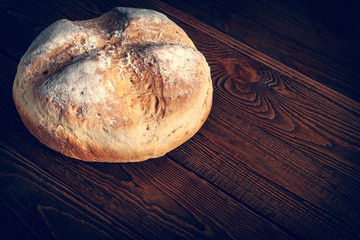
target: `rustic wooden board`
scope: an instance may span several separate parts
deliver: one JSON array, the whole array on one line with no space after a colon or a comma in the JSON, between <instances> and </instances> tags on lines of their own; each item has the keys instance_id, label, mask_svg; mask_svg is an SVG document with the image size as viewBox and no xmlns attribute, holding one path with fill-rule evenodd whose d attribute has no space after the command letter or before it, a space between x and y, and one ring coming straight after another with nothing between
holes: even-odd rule
<instances>
[{"instance_id":1,"label":"rustic wooden board","mask_svg":"<svg viewBox=\"0 0 360 240\"><path fill-rule=\"evenodd\" d=\"M348 46L338 48L335 52L320 45L321 41L316 34L306 38L301 35L309 31L307 23L324 25L324 18L307 17L303 22L297 23L309 7L305 4L298 4L300 12L296 12L284 2L255 1L244 10L242 3L212 2L203 1L189 2L140 0L132 1L80 1L40 0L36 1L0 2L0 32L5 33L0 40L0 55L2 62L0 74L0 102L2 111L0 149L0 239L353 239L360 238L360 105L356 96L360 89L351 86L351 79L358 87L356 63L351 58L360 52L356 47L350 54ZM140 163L121 164L87 163L62 156L39 143L24 127L12 102L11 89L18 62L34 38L47 26L61 18L76 20L93 18L115 6L124 6L150 8L165 13L188 33L210 64L214 88L214 103L210 116L202 128L192 139L163 157ZM353 62L343 72L339 63L343 61ZM349 54L337 57L341 48ZM341 9L347 9L355 3L348 2ZM283 14L276 18L277 12L270 9L278 9ZM294 40L291 44L285 44L287 38ZM245 19L249 22L243 25L238 22ZM264 32L259 26L272 30ZM355 26L354 36L359 33Z\"/></svg>"}]
</instances>

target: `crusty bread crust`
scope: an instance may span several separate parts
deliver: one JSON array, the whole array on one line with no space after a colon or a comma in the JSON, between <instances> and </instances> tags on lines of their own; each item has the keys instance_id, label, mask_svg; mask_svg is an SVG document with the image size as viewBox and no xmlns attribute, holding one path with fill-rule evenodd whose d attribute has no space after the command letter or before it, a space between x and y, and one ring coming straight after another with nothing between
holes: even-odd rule
<instances>
[{"instance_id":1,"label":"crusty bread crust","mask_svg":"<svg viewBox=\"0 0 360 240\"><path fill-rule=\"evenodd\" d=\"M133 162L161 156L180 145L194 135L200 128L210 112L212 101L212 85L209 67L203 55L196 48L185 32L163 14L151 10L124 8L116 8L95 19L73 22L66 20L59 20L47 28L37 37L23 57L20 62L13 86L13 95L15 104L22 120L31 133L41 142L51 148L65 155L86 161L117 162Z\"/></svg>"}]
</instances>

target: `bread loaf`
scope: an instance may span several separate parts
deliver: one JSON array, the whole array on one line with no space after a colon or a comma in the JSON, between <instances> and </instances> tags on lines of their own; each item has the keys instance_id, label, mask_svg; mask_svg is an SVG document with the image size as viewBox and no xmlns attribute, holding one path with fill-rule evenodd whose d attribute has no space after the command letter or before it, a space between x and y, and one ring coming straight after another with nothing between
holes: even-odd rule
<instances>
[{"instance_id":1,"label":"bread loaf","mask_svg":"<svg viewBox=\"0 0 360 240\"><path fill-rule=\"evenodd\" d=\"M80 21L59 20L47 28L36 38L20 61L13 87L13 96L16 107L23 122L30 132L41 142L51 148L67 156L87 161L112 162L134 162L162 156L192 137L200 128L208 116L212 101L212 85L209 67L204 57L196 48L184 31L164 15L151 10L126 8L116 8L95 19Z\"/></svg>"}]
</instances>

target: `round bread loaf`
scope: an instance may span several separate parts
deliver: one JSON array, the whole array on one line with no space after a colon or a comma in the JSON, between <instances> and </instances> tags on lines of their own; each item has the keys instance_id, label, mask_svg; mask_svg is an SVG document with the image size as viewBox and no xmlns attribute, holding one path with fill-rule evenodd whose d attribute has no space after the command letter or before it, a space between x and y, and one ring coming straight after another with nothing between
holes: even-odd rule
<instances>
[{"instance_id":1,"label":"round bread loaf","mask_svg":"<svg viewBox=\"0 0 360 240\"><path fill-rule=\"evenodd\" d=\"M199 52L184 31L164 15L151 10L126 8L116 8L95 19L80 21L59 20L47 28L36 38L22 58L18 68L13 87L13 95L15 104L23 122L28 129L40 142L65 155L87 161L112 162L133 162L161 156L180 145L194 135L200 128L208 116L212 101L212 85L209 67L203 55Z\"/></svg>"}]
</instances>

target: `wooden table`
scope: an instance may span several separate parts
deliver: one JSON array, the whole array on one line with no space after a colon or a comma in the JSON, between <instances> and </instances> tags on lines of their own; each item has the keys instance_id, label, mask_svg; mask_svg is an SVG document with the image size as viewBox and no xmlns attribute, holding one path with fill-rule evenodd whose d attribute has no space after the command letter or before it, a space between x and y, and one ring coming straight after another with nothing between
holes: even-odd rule
<instances>
[{"instance_id":1,"label":"wooden table","mask_svg":"<svg viewBox=\"0 0 360 240\"><path fill-rule=\"evenodd\" d=\"M71 0L5 1L0 2L0 56L1 60L0 83L1 112L0 169L0 239L307 239L360 239L360 104L360 4L356 1L272 1L268 0L240 1L221 0L217 1L137 0L128 1L118 0ZM211 114L202 128L192 139L163 157L139 163L123 164L89 163L68 158L40 144L24 127L13 104L11 89L17 65L32 41L47 26L59 19L83 20L98 16L116 6L150 8L164 13L186 31L197 47L205 56L211 68L214 91L214 100Z\"/></svg>"}]
</instances>

